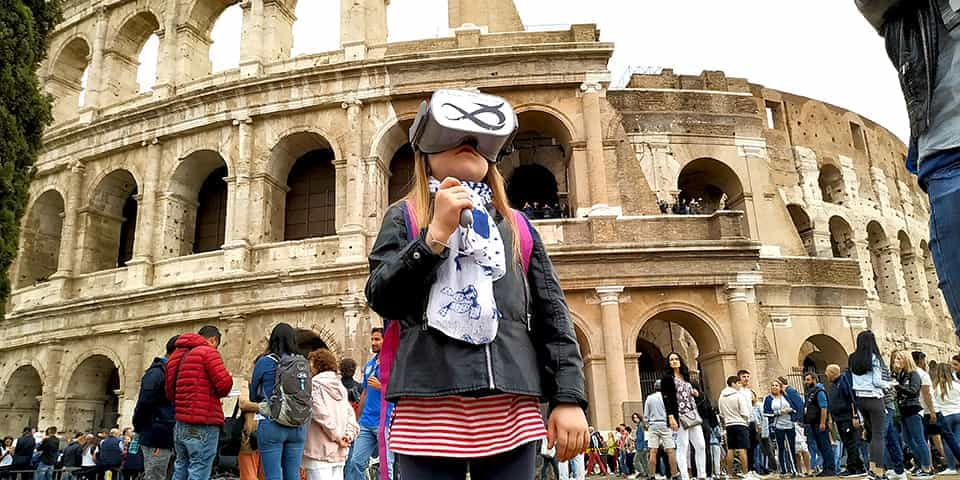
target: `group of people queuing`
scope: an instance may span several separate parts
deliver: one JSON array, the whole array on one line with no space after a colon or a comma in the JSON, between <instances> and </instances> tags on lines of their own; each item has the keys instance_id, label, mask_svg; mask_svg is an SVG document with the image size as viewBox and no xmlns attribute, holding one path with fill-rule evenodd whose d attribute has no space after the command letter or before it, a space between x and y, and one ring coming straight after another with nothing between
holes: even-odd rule
<instances>
[{"instance_id":1,"label":"group of people queuing","mask_svg":"<svg viewBox=\"0 0 960 480\"><path fill-rule=\"evenodd\" d=\"M97 433L77 432L69 438L55 427L49 427L43 433L29 427L24 429L20 438L5 437L0 448L0 480L69 480L73 479L108 480L139 480L144 472L144 458L132 428L104 430Z\"/></svg>"},{"instance_id":2,"label":"group of people queuing","mask_svg":"<svg viewBox=\"0 0 960 480\"><path fill-rule=\"evenodd\" d=\"M586 472L613 473L632 478L667 478L678 480L737 477L756 478L778 474L781 478L814 476L897 480L957 474L957 460L960 456L960 354L943 363L928 360L923 352L900 350L882 356L871 330L858 334L856 351L849 357L846 370L835 364L828 365L823 376L810 372L803 375L803 393L781 376L772 380L763 398L750 386L751 374L744 369L726 379L726 385L717 398L715 409L691 377L681 356L673 352L667 357L671 373L655 383L655 392L645 398L643 415L634 414L634 466L608 460L618 444L591 439Z\"/></svg>"}]
</instances>

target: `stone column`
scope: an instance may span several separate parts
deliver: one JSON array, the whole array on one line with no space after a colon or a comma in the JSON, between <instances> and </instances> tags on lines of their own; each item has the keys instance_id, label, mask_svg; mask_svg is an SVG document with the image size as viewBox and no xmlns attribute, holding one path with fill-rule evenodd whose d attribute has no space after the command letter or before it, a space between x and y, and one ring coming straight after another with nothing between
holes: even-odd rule
<instances>
[{"instance_id":1,"label":"stone column","mask_svg":"<svg viewBox=\"0 0 960 480\"><path fill-rule=\"evenodd\" d=\"M68 171L68 190L65 204L63 224L61 228L61 241L58 262L58 270L51 277L51 282L57 283L62 297L66 298L70 297L69 279L74 275L76 267L76 253L79 240L79 215L81 192L85 168L82 162L75 162Z\"/></svg>"},{"instance_id":2,"label":"stone column","mask_svg":"<svg viewBox=\"0 0 960 480\"><path fill-rule=\"evenodd\" d=\"M357 341L360 335L364 335L368 333L361 330L364 314L366 310L366 304L362 297L344 299L341 303L341 307L344 311L344 341L342 354L344 358L353 358L359 361L363 355L360 354L359 348L360 342Z\"/></svg>"},{"instance_id":3,"label":"stone column","mask_svg":"<svg viewBox=\"0 0 960 480\"><path fill-rule=\"evenodd\" d=\"M62 395L58 391L60 380L61 361L65 350L63 344L51 342L46 345L44 368L44 374L42 392L40 402L39 424L45 426L38 428L46 428L46 426L62 425L62 418L58 418L56 414L57 408L57 397Z\"/></svg>"},{"instance_id":4,"label":"stone column","mask_svg":"<svg viewBox=\"0 0 960 480\"><path fill-rule=\"evenodd\" d=\"M586 140L586 155L590 194L591 198L590 215L615 216L619 213L611 207L608 200L606 174L606 166L603 143L603 136L600 106L600 98L603 87L599 82L586 82L581 85L584 129Z\"/></svg>"},{"instance_id":5,"label":"stone column","mask_svg":"<svg viewBox=\"0 0 960 480\"><path fill-rule=\"evenodd\" d=\"M854 241L856 252L856 257L860 265L861 277L865 291L866 290L868 299L875 300L879 300L876 283L874 277L872 262L872 254L869 249L869 244L866 238L860 236L859 232L854 232Z\"/></svg>"},{"instance_id":6,"label":"stone column","mask_svg":"<svg viewBox=\"0 0 960 480\"><path fill-rule=\"evenodd\" d=\"M895 290L894 295L895 302L903 307L906 313L909 314L911 309L902 267L901 254L899 246L895 244L889 244L880 252L884 267L885 273L891 276Z\"/></svg>"},{"instance_id":7,"label":"stone column","mask_svg":"<svg viewBox=\"0 0 960 480\"><path fill-rule=\"evenodd\" d=\"M123 369L124 375L123 388L119 395L120 401L118 414L120 414L119 425L131 425L133 414L139 394L140 381L144 372L144 343L141 329L135 329L126 331L127 353Z\"/></svg>"},{"instance_id":8,"label":"stone column","mask_svg":"<svg viewBox=\"0 0 960 480\"><path fill-rule=\"evenodd\" d=\"M736 351L736 361L738 369L744 369L757 374L754 343L756 333L756 325L755 318L751 315L750 304L755 302L754 282L730 282L725 288L726 300L728 304L728 312L733 340Z\"/></svg>"},{"instance_id":9,"label":"stone column","mask_svg":"<svg viewBox=\"0 0 960 480\"><path fill-rule=\"evenodd\" d=\"M885 212L891 206L890 203L889 188L886 181L886 176L881 167L871 167L870 172L874 190L876 194L878 206L881 212Z\"/></svg>"},{"instance_id":10,"label":"stone column","mask_svg":"<svg viewBox=\"0 0 960 480\"><path fill-rule=\"evenodd\" d=\"M158 195L160 171L162 160L162 146L157 138L150 141L144 141L141 145L147 148L147 166L143 184L143 189L139 196L137 213L138 217L134 241L134 251L133 258L127 263L128 271L127 287L135 288L153 285L153 264L156 234L156 226L159 222L157 212L159 208Z\"/></svg>"},{"instance_id":11,"label":"stone column","mask_svg":"<svg viewBox=\"0 0 960 480\"><path fill-rule=\"evenodd\" d=\"M794 155L796 168L801 178L801 187L804 200L807 205L815 205L823 200L821 191L819 185L819 167L816 154L812 149L805 147L794 147Z\"/></svg>"},{"instance_id":12,"label":"stone column","mask_svg":"<svg viewBox=\"0 0 960 480\"><path fill-rule=\"evenodd\" d=\"M386 42L386 0L342 0L341 5L341 46L345 52L345 59L348 61L363 60L366 56L368 45L380 44Z\"/></svg>"},{"instance_id":13,"label":"stone column","mask_svg":"<svg viewBox=\"0 0 960 480\"><path fill-rule=\"evenodd\" d=\"M92 55L87 77L86 92L83 106L80 112L80 122L87 123L92 121L101 106L101 98L105 84L104 56L108 25L108 6L99 6L96 10L97 15L96 34L92 48Z\"/></svg>"},{"instance_id":14,"label":"stone column","mask_svg":"<svg viewBox=\"0 0 960 480\"><path fill-rule=\"evenodd\" d=\"M233 124L238 128L238 158L234 175L228 182L228 213L226 239L224 247L224 256L225 268L229 271L244 270L248 271L252 269L250 251L249 230L250 218L253 214L251 202L251 180L250 175L254 152L254 142L253 121L249 118L234 120Z\"/></svg>"},{"instance_id":15,"label":"stone column","mask_svg":"<svg viewBox=\"0 0 960 480\"><path fill-rule=\"evenodd\" d=\"M222 353L225 366L234 378L246 377L248 367L252 372L253 365L252 358L248 363L243 357L243 348L246 343L245 339L246 327L246 318L243 314L231 316L225 319L227 324L225 335L226 341Z\"/></svg>"},{"instance_id":16,"label":"stone column","mask_svg":"<svg viewBox=\"0 0 960 480\"><path fill-rule=\"evenodd\" d=\"M364 187L364 165L362 151L362 124L361 120L362 104L360 100L353 99L342 104L342 108L346 111L347 130L348 132L343 151L345 158L345 165L336 172L342 177L337 181L338 187L343 186L344 196L337 199L343 198L344 202L343 209L337 209L343 212L342 222L338 217L338 234L340 241L338 262L350 263L366 261L366 252L362 226Z\"/></svg>"},{"instance_id":17,"label":"stone column","mask_svg":"<svg viewBox=\"0 0 960 480\"><path fill-rule=\"evenodd\" d=\"M625 353L625 360L626 378L625 380L627 388L628 400L631 401L642 402L643 399L639 373L639 366L638 362L640 354L636 353Z\"/></svg>"},{"instance_id":18,"label":"stone column","mask_svg":"<svg viewBox=\"0 0 960 480\"><path fill-rule=\"evenodd\" d=\"M240 47L240 58L239 65L242 78L257 76L262 72L263 62L263 53L266 47L264 43L264 33L265 23L264 6L265 0L244 0L239 3L242 10L242 27Z\"/></svg>"},{"instance_id":19,"label":"stone column","mask_svg":"<svg viewBox=\"0 0 960 480\"><path fill-rule=\"evenodd\" d=\"M606 358L606 370L608 397L610 412L610 425L615 425L623 422L622 415L622 405L627 401L626 370L619 306L624 286L612 286L610 287L597 287L596 291L599 297L602 317L604 351Z\"/></svg>"}]
</instances>

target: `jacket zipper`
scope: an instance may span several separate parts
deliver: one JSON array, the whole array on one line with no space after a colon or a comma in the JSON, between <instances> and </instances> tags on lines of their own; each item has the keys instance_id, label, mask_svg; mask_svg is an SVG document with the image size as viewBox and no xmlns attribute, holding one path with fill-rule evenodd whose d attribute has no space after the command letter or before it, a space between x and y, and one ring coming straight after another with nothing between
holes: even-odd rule
<instances>
[{"instance_id":1,"label":"jacket zipper","mask_svg":"<svg viewBox=\"0 0 960 480\"><path fill-rule=\"evenodd\" d=\"M524 288L523 290L524 294L524 316L525 318L527 331L528 333L532 331L531 320L531 315L529 311L529 290L528 281L525 273L523 269L522 261L517 263L520 268L520 270Z\"/></svg>"}]
</instances>

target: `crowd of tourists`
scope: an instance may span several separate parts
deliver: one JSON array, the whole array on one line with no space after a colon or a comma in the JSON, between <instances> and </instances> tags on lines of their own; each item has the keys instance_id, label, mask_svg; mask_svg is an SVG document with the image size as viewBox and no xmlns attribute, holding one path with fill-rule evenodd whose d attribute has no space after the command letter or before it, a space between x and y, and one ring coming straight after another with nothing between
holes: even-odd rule
<instances>
[{"instance_id":1,"label":"crowd of tourists","mask_svg":"<svg viewBox=\"0 0 960 480\"><path fill-rule=\"evenodd\" d=\"M940 362L928 360L923 352L901 350L882 355L871 330L858 334L856 351L848 358L848 368L828 364L823 375L810 372L803 375L802 393L781 376L754 390L750 372L743 370L728 378L714 405L691 378L684 361L676 352L667 356L671 372L655 384L655 392L645 398L643 415L633 414L633 428L622 425L605 437L599 432L592 432L590 447L582 458L556 469L556 478L584 478L576 472L619 475L623 477L683 480L704 479L791 477L861 477L894 480L957 474L960 448L960 354ZM541 479L551 478L547 472L550 462L545 462Z\"/></svg>"}]
</instances>

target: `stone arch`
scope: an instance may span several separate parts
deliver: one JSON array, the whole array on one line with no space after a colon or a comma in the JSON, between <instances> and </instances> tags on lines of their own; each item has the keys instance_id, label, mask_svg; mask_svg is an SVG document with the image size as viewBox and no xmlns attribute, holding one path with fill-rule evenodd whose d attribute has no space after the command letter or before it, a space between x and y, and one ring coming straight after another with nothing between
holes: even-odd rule
<instances>
[{"instance_id":1,"label":"stone arch","mask_svg":"<svg viewBox=\"0 0 960 480\"><path fill-rule=\"evenodd\" d=\"M573 323L578 342L581 348L581 352L585 354L585 356L597 351L591 340L597 337L598 333L593 330L583 317L572 310L570 310L570 317ZM585 343L580 343L582 339Z\"/></svg>"},{"instance_id":2,"label":"stone arch","mask_svg":"<svg viewBox=\"0 0 960 480\"><path fill-rule=\"evenodd\" d=\"M268 200L271 230L275 240L298 240L308 238L336 235L337 185L335 164L336 158L331 142L323 135L311 130L303 130L289 133L276 142L270 152L268 172L283 189L274 189Z\"/></svg>"},{"instance_id":3,"label":"stone arch","mask_svg":"<svg viewBox=\"0 0 960 480\"><path fill-rule=\"evenodd\" d=\"M788 204L787 208L797 232L809 256L813 257L817 256L816 246L814 236L814 225L809 216L801 205L793 204Z\"/></svg>"},{"instance_id":4,"label":"stone arch","mask_svg":"<svg viewBox=\"0 0 960 480\"><path fill-rule=\"evenodd\" d=\"M64 197L55 189L48 189L35 198L28 209L21 227L21 248L15 288L21 288L40 282L48 280L52 274L57 272L65 207Z\"/></svg>"},{"instance_id":5,"label":"stone arch","mask_svg":"<svg viewBox=\"0 0 960 480\"><path fill-rule=\"evenodd\" d=\"M103 174L93 185L96 185L85 206L81 211L81 273L85 273L122 267L132 258L134 240L136 233L137 204L140 192L138 187L139 183L132 172L124 169L116 169Z\"/></svg>"},{"instance_id":6,"label":"stone arch","mask_svg":"<svg viewBox=\"0 0 960 480\"><path fill-rule=\"evenodd\" d=\"M381 198L377 203L379 208L383 209L401 199L407 192L412 184L414 159L414 152L409 142L409 130L417 112L409 112L398 116L375 134L371 144L371 156L379 158L383 166L387 171L386 178L381 178L382 184L378 192Z\"/></svg>"},{"instance_id":7,"label":"stone arch","mask_svg":"<svg viewBox=\"0 0 960 480\"><path fill-rule=\"evenodd\" d=\"M832 253L834 258L846 258L857 259L857 252L853 230L849 223L841 216L835 215L829 219L829 227Z\"/></svg>"},{"instance_id":8,"label":"stone arch","mask_svg":"<svg viewBox=\"0 0 960 480\"><path fill-rule=\"evenodd\" d=\"M210 49L212 42L210 35L215 23L226 9L238 3L238 0L195 0L189 9L185 24L178 32L178 39L180 43L181 52L187 52L187 56L180 72L183 81L194 80L212 74L212 63L210 59Z\"/></svg>"},{"instance_id":9,"label":"stone arch","mask_svg":"<svg viewBox=\"0 0 960 480\"><path fill-rule=\"evenodd\" d=\"M843 205L845 201L845 185L843 175L840 169L831 164L824 164L820 169L818 181L823 201L839 205Z\"/></svg>"},{"instance_id":10,"label":"stone arch","mask_svg":"<svg viewBox=\"0 0 960 480\"><path fill-rule=\"evenodd\" d=\"M123 19L120 27L112 38L104 54L105 70L111 74L105 78L104 92L114 101L122 101L137 95L139 91L138 76L138 71L140 67L139 56L151 35L160 30L161 26L157 15L148 9L142 9Z\"/></svg>"},{"instance_id":11,"label":"stone arch","mask_svg":"<svg viewBox=\"0 0 960 480\"><path fill-rule=\"evenodd\" d=\"M694 208L694 213L711 214L718 210L746 211L746 199L742 181L737 173L728 165L716 159L704 157L696 159L686 164L680 172L677 182L679 192L678 201L682 204L686 202L696 202L700 208Z\"/></svg>"},{"instance_id":12,"label":"stone arch","mask_svg":"<svg viewBox=\"0 0 960 480\"><path fill-rule=\"evenodd\" d=\"M817 373L824 374L826 365L833 364L837 364L842 369L847 368L848 354L842 344L832 337L821 334L809 336L802 344L798 354L798 365L802 365L805 371L812 370Z\"/></svg>"},{"instance_id":13,"label":"stone arch","mask_svg":"<svg viewBox=\"0 0 960 480\"><path fill-rule=\"evenodd\" d=\"M65 388L59 391L64 392L64 431L92 431L115 427L120 416L119 393L123 391L123 373L121 363L117 360L114 352L101 348L92 350L79 357L74 370L66 379Z\"/></svg>"},{"instance_id":14,"label":"stone arch","mask_svg":"<svg viewBox=\"0 0 960 480\"><path fill-rule=\"evenodd\" d=\"M38 424L40 417L40 397L43 392L43 384L41 371L28 362L16 366L2 384L3 389L0 398L0 426L3 432L12 433L18 433L27 427L41 428Z\"/></svg>"},{"instance_id":15,"label":"stone arch","mask_svg":"<svg viewBox=\"0 0 960 480\"><path fill-rule=\"evenodd\" d=\"M933 306L939 316L949 316L947 313L942 292L939 287L939 280L930 249L926 240L921 240L919 246L922 258L924 276L927 284L928 300Z\"/></svg>"},{"instance_id":16,"label":"stone arch","mask_svg":"<svg viewBox=\"0 0 960 480\"><path fill-rule=\"evenodd\" d=\"M64 43L62 48L55 55L51 56L53 60L48 71L48 76L46 80L46 89L53 97L53 114L56 121L61 122L76 117L79 108L83 106L85 98L85 75L91 59L92 50L89 43L84 36L78 35Z\"/></svg>"},{"instance_id":17,"label":"stone arch","mask_svg":"<svg viewBox=\"0 0 960 480\"><path fill-rule=\"evenodd\" d=\"M196 150L181 159L175 168L164 196L164 226L163 256L167 258L220 249L226 234L226 204L228 188L224 179L230 174L228 164L218 152L213 150Z\"/></svg>"},{"instance_id":18,"label":"stone arch","mask_svg":"<svg viewBox=\"0 0 960 480\"><path fill-rule=\"evenodd\" d=\"M899 304L899 296L896 278L896 269L899 265L894 266L894 255L891 244L882 226L876 221L870 221L867 226L867 238L876 290L881 302L891 304Z\"/></svg>"},{"instance_id":19,"label":"stone arch","mask_svg":"<svg viewBox=\"0 0 960 480\"><path fill-rule=\"evenodd\" d=\"M502 158L498 166L507 182L508 196L514 208L523 209L527 200L550 202L549 209L559 216L568 216L572 205L577 204L573 198L575 191L571 165L573 153L571 144L573 137L573 132L560 112L537 105L526 104L517 109L519 127L513 145L515 150ZM523 172L533 171L549 173L538 178L546 181L546 186L541 183L535 185L525 181ZM544 216L531 210L532 218L540 218Z\"/></svg>"},{"instance_id":20,"label":"stone arch","mask_svg":"<svg viewBox=\"0 0 960 480\"><path fill-rule=\"evenodd\" d=\"M409 128L416 116L416 110L398 114L374 134L371 140L370 156L379 158L384 162L389 161L397 150L401 148L404 144L409 143ZM389 168L389 164L385 165Z\"/></svg>"}]
</instances>

